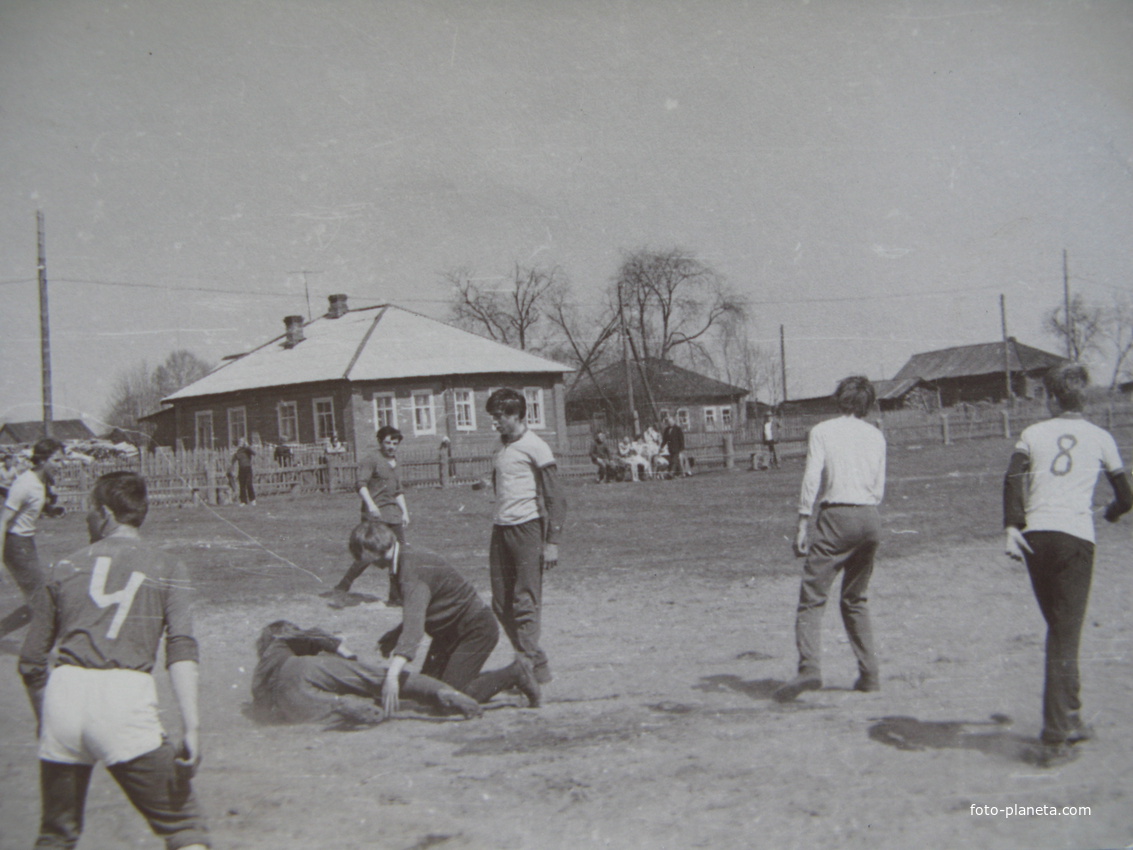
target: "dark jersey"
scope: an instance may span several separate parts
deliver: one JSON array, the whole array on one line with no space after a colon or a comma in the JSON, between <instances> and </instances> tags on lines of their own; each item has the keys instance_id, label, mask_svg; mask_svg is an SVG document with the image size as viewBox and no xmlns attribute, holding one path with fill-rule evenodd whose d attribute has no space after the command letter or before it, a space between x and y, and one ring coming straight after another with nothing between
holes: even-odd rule
<instances>
[{"instance_id":1,"label":"dark jersey","mask_svg":"<svg viewBox=\"0 0 1133 850\"><path fill-rule=\"evenodd\" d=\"M150 673L162 637L166 636L166 666L185 660L198 661L198 645L193 635L189 576L185 566L154 545L137 538L113 535L59 561L51 570L46 584L35 599L33 619L19 661L20 672L30 687L40 687L46 682L49 653L54 646L58 651L58 664L94 669L127 669Z\"/></svg>"},{"instance_id":2,"label":"dark jersey","mask_svg":"<svg viewBox=\"0 0 1133 850\"><path fill-rule=\"evenodd\" d=\"M404 518L396 497L404 494L399 467L390 463L389 459L379 453L369 457L359 466L359 487L365 486L379 511L382 520L389 524L401 524ZM363 501L362 509L364 513L368 510Z\"/></svg>"},{"instance_id":3,"label":"dark jersey","mask_svg":"<svg viewBox=\"0 0 1133 850\"><path fill-rule=\"evenodd\" d=\"M462 621L486 608L473 586L455 569L437 554L421 549L403 549L400 557L398 578L403 596L403 617L402 632L393 653L412 660L419 644L425 633L433 637L457 630Z\"/></svg>"}]
</instances>

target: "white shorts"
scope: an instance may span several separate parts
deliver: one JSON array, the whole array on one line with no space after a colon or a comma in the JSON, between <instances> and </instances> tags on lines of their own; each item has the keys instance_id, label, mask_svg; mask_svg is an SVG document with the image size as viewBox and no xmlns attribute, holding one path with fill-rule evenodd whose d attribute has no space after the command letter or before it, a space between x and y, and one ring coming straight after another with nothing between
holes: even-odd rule
<instances>
[{"instance_id":1,"label":"white shorts","mask_svg":"<svg viewBox=\"0 0 1133 850\"><path fill-rule=\"evenodd\" d=\"M164 732L159 719L155 681L150 674L132 670L112 669L86 669L71 665L61 665L52 671L45 691L39 753L40 760L70 764L93 764L98 761L111 765L132 760L161 746Z\"/></svg>"}]
</instances>

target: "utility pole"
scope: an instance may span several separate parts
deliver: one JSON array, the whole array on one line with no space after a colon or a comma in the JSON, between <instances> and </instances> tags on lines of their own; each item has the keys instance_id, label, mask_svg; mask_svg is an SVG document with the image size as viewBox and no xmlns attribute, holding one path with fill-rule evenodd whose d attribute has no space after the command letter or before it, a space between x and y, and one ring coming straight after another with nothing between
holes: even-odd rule
<instances>
[{"instance_id":1,"label":"utility pole","mask_svg":"<svg viewBox=\"0 0 1133 850\"><path fill-rule=\"evenodd\" d=\"M627 388L627 401L633 429L633 437L637 434L639 429L638 417L634 397L633 379L629 359L628 335L624 315L624 308L621 281L619 280L617 289L619 305L619 319L621 328L623 365Z\"/></svg>"},{"instance_id":2,"label":"utility pole","mask_svg":"<svg viewBox=\"0 0 1133 850\"><path fill-rule=\"evenodd\" d=\"M787 382L787 371L785 355L785 338L784 327L781 323L780 330L780 359L781 371L782 393L782 402L788 401Z\"/></svg>"},{"instance_id":3,"label":"utility pole","mask_svg":"<svg viewBox=\"0 0 1133 850\"><path fill-rule=\"evenodd\" d=\"M52 379L50 347L48 295L46 269L44 217L42 211L37 211L37 233L38 259L37 266L39 293L41 347L41 378L44 436L51 437L53 429Z\"/></svg>"},{"instance_id":4,"label":"utility pole","mask_svg":"<svg viewBox=\"0 0 1133 850\"><path fill-rule=\"evenodd\" d=\"M1005 385L1006 393L1005 398L1009 401L1013 401L1014 397L1011 378L1010 345L1010 340L1008 335L1005 306L1005 298L1004 294L1000 294L999 298L1001 317L1001 325L1003 344Z\"/></svg>"},{"instance_id":5,"label":"utility pole","mask_svg":"<svg viewBox=\"0 0 1133 850\"><path fill-rule=\"evenodd\" d=\"M1069 285L1068 264L1068 259L1067 250L1063 249L1063 256L1064 311L1065 309L1067 355L1068 359L1075 360L1074 341L1074 327L1071 309L1071 302Z\"/></svg>"}]
</instances>

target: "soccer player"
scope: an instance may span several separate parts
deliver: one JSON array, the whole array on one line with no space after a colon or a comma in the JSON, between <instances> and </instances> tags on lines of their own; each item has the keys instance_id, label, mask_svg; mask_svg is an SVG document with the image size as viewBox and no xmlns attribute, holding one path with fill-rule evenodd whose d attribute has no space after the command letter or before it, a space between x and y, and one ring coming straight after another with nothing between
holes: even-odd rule
<instances>
[{"instance_id":1,"label":"soccer player","mask_svg":"<svg viewBox=\"0 0 1133 850\"><path fill-rule=\"evenodd\" d=\"M804 691L821 689L821 622L828 593L839 570L843 571L840 611L860 673L853 689L868 692L881 688L866 596L881 532L878 507L884 495L886 464L886 442L879 429L864 421L876 398L874 387L865 376L849 376L838 383L834 397L843 415L817 424L810 432L805 470L799 500L799 516L794 548L796 556L805 556L796 619L796 639L799 656L798 675L772 694L777 701L791 701ZM808 527L821 484L824 490L812 541Z\"/></svg>"},{"instance_id":2,"label":"soccer player","mask_svg":"<svg viewBox=\"0 0 1133 850\"><path fill-rule=\"evenodd\" d=\"M30 601L44 580L36 549L35 536L38 519L48 506L49 489L55 458L63 448L63 444L52 438L45 438L35 444L32 451L31 468L18 475L12 483L0 514L0 538L3 542L3 561L26 599ZM0 620L0 637L18 629L30 622L32 613L31 609L26 603Z\"/></svg>"},{"instance_id":3,"label":"soccer player","mask_svg":"<svg viewBox=\"0 0 1133 850\"><path fill-rule=\"evenodd\" d=\"M403 668L414 659L419 644L427 633L432 640L420 673L465 693L481 704L506 688L517 687L526 696L531 707L539 707L540 691L531 663L523 656L518 656L510 666L482 674L481 669L498 642L499 628L491 611L482 601L471 584L437 554L422 549L400 552L400 544L391 529L383 523L372 521L360 524L351 540L357 558L395 572L404 597L402 623L382 636L378 644L382 655L391 659L382 687L383 707L388 717L398 710Z\"/></svg>"},{"instance_id":4,"label":"soccer player","mask_svg":"<svg viewBox=\"0 0 1133 850\"><path fill-rule=\"evenodd\" d=\"M489 554L493 609L518 655L525 657L533 664L537 680L542 684L550 682L553 676L546 656L540 646L542 581L544 570L557 566L558 546L566 513L566 500L556 475L557 465L549 445L526 426L527 405L523 393L510 388L501 388L492 393L485 406L502 441L493 457L493 481L496 503Z\"/></svg>"},{"instance_id":5,"label":"soccer player","mask_svg":"<svg viewBox=\"0 0 1133 850\"><path fill-rule=\"evenodd\" d=\"M1103 515L1112 523L1133 507L1133 491L1112 435L1083 418L1084 392L1089 380L1086 367L1075 363L1054 367L1044 378L1052 418L1024 429L1010 460L1004 486L1005 552L1012 559L1025 561L1038 605L1048 626L1039 763L1047 767L1072 758L1069 745L1092 738L1092 730L1080 720L1078 653L1092 575L1095 540L1092 505L1098 474L1104 472L1115 494Z\"/></svg>"},{"instance_id":6,"label":"soccer player","mask_svg":"<svg viewBox=\"0 0 1133 850\"><path fill-rule=\"evenodd\" d=\"M257 718L263 722L288 723L335 720L373 723L386 719L377 702L381 697L387 670L360 662L354 653L347 649L343 640L321 629L304 629L286 620L278 620L264 628L257 642L258 661L252 684L253 704ZM474 699L428 676L402 672L400 692L406 696L449 712L458 712L469 718L480 716L484 711Z\"/></svg>"},{"instance_id":7,"label":"soccer player","mask_svg":"<svg viewBox=\"0 0 1133 850\"><path fill-rule=\"evenodd\" d=\"M169 849L209 847L205 820L189 782L200 761L198 697L198 647L192 631L189 576L185 568L154 545L141 540L139 530L148 510L146 483L139 474L122 471L101 476L93 487L87 523L92 545L57 562L47 584L37 592L32 623L20 655L19 668L38 720L42 810L38 847L75 847L82 831L86 794L94 763L102 761L134 805ZM182 722L184 742L178 751L167 739L158 716L156 687L151 672L163 635L166 643L166 663ZM49 656L54 649L58 659L49 673Z\"/></svg>"},{"instance_id":8,"label":"soccer player","mask_svg":"<svg viewBox=\"0 0 1133 850\"><path fill-rule=\"evenodd\" d=\"M239 500L241 505L256 505L256 498L254 486L253 459L255 452L248 444L246 440L242 438L238 442L238 447L232 457L230 465L230 475L232 466L236 468L239 493Z\"/></svg>"},{"instance_id":9,"label":"soccer player","mask_svg":"<svg viewBox=\"0 0 1133 850\"><path fill-rule=\"evenodd\" d=\"M379 520L390 526L402 547L406 545L406 529L409 523L409 513L396 458L397 450L404 437L399 430L391 426L383 426L376 433L380 451L360 464L360 479L364 474L365 480L358 486L358 492L362 499L361 520ZM342 595L348 593L354 580L358 578L368 565L356 560L336 586L335 591ZM390 572L387 604L395 607L402 605L402 597L395 578L395 572Z\"/></svg>"}]
</instances>

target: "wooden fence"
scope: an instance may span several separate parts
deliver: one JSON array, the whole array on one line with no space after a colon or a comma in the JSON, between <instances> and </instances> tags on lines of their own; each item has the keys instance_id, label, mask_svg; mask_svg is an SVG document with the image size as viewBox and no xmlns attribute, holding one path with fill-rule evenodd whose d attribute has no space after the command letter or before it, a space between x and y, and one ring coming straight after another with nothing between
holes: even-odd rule
<instances>
[{"instance_id":1,"label":"wooden fence","mask_svg":"<svg viewBox=\"0 0 1133 850\"><path fill-rule=\"evenodd\" d=\"M174 453L162 451L133 458L61 465L55 480L61 504L69 510L85 510L86 496L97 477L107 472L124 469L140 472L147 477L151 504L159 506L230 503L235 497L227 476L232 457L230 452L198 450ZM963 440L1017 436L1024 427L1048 416L1043 405L1019 403L1013 406L973 405L936 412L905 410L877 414L872 420L881 427L891 445L947 444ZM254 483L257 497L322 493L353 492L357 486L357 463L352 448L341 454L326 454L322 446L293 447L290 461L279 463L263 449L256 459ZM436 449L403 447L398 457L404 483L409 487L465 485L491 477L491 454L483 449L463 453L446 448ZM686 449L698 470L751 468L757 454L763 450L759 422L749 422L731 432L686 433ZM1133 403L1123 400L1094 405L1086 410L1087 418L1115 434L1126 458L1133 453ZM567 478L585 478L596 474L588 455L591 441L588 429L570 428L566 451L556 451L560 473ZM807 433L812 426L830 415L814 415L783 418L777 447L781 457L805 456Z\"/></svg>"}]
</instances>

